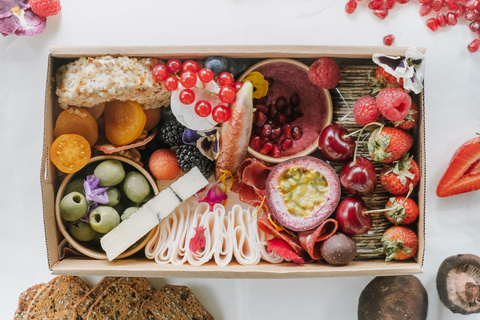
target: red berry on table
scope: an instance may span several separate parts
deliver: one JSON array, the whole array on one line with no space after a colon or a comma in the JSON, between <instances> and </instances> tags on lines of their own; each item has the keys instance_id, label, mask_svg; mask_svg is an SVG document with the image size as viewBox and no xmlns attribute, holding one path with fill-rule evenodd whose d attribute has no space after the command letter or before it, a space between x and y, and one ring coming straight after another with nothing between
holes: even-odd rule
<instances>
[{"instance_id":1,"label":"red berry on table","mask_svg":"<svg viewBox=\"0 0 480 320\"><path fill-rule=\"evenodd\" d=\"M405 90L401 88L392 87L388 87L381 90L378 95L376 101L377 106L381 114L390 120L395 121L401 121L407 116L410 109L412 101L411 98Z\"/></svg>"},{"instance_id":2,"label":"red berry on table","mask_svg":"<svg viewBox=\"0 0 480 320\"><path fill-rule=\"evenodd\" d=\"M429 18L426 23L427 27L433 31L433 32L437 31L439 27L438 22L436 18Z\"/></svg>"},{"instance_id":3,"label":"red berry on table","mask_svg":"<svg viewBox=\"0 0 480 320\"><path fill-rule=\"evenodd\" d=\"M347 14L351 14L356 10L357 6L357 4L355 0L349 0L346 5L345 7L345 11Z\"/></svg>"},{"instance_id":4,"label":"red berry on table","mask_svg":"<svg viewBox=\"0 0 480 320\"><path fill-rule=\"evenodd\" d=\"M355 102L353 112L353 116L356 123L361 126L364 126L369 123L377 121L380 115L380 111L379 111L376 103L376 99L371 96L367 95L360 98Z\"/></svg>"},{"instance_id":5,"label":"red berry on table","mask_svg":"<svg viewBox=\"0 0 480 320\"><path fill-rule=\"evenodd\" d=\"M234 101L235 100L236 92L235 88L233 86L229 85L224 85L226 86L222 86L219 92L219 98L222 102L226 103L230 103Z\"/></svg>"},{"instance_id":6,"label":"red berry on table","mask_svg":"<svg viewBox=\"0 0 480 320\"><path fill-rule=\"evenodd\" d=\"M230 85L234 85L235 82L232 74L228 72L221 72L217 77L217 81L220 86Z\"/></svg>"},{"instance_id":7,"label":"red berry on table","mask_svg":"<svg viewBox=\"0 0 480 320\"><path fill-rule=\"evenodd\" d=\"M446 16L442 13L438 13L437 16L437 21L439 26L441 27L445 27L447 25L447 21Z\"/></svg>"},{"instance_id":8,"label":"red berry on table","mask_svg":"<svg viewBox=\"0 0 480 320\"><path fill-rule=\"evenodd\" d=\"M203 68L198 72L198 76L201 82L206 84L213 80L214 76L213 72L209 69L207 68Z\"/></svg>"},{"instance_id":9,"label":"red berry on table","mask_svg":"<svg viewBox=\"0 0 480 320\"><path fill-rule=\"evenodd\" d=\"M480 43L480 39L474 39L467 47L470 52L475 52L479 49Z\"/></svg>"},{"instance_id":10,"label":"red berry on table","mask_svg":"<svg viewBox=\"0 0 480 320\"><path fill-rule=\"evenodd\" d=\"M418 247L418 239L416 233L409 228L405 226L393 226L385 231L381 239L382 245L384 249L386 256L386 261L397 260L405 260L412 257L416 254Z\"/></svg>"},{"instance_id":11,"label":"red berry on table","mask_svg":"<svg viewBox=\"0 0 480 320\"><path fill-rule=\"evenodd\" d=\"M180 77L180 83L186 88L191 88L195 86L197 82L197 74L193 72L190 71L182 72L182 73Z\"/></svg>"},{"instance_id":12,"label":"red berry on table","mask_svg":"<svg viewBox=\"0 0 480 320\"><path fill-rule=\"evenodd\" d=\"M402 196L397 196L395 197L391 197L387 202L385 208L389 211L385 212L385 216L391 223L396 224L407 225L415 221L419 214L418 206L413 199Z\"/></svg>"},{"instance_id":13,"label":"red berry on table","mask_svg":"<svg viewBox=\"0 0 480 320\"><path fill-rule=\"evenodd\" d=\"M160 64L156 64L158 65L155 65L152 71L154 77L156 81L165 81L169 75L168 67L166 65Z\"/></svg>"},{"instance_id":14,"label":"red berry on table","mask_svg":"<svg viewBox=\"0 0 480 320\"><path fill-rule=\"evenodd\" d=\"M178 87L178 79L174 76L168 76L164 83L167 90L169 91L173 91L177 89Z\"/></svg>"},{"instance_id":15,"label":"red berry on table","mask_svg":"<svg viewBox=\"0 0 480 320\"><path fill-rule=\"evenodd\" d=\"M420 16L425 16L429 14L431 12L432 8L431 4L423 4L420 8Z\"/></svg>"},{"instance_id":16,"label":"red berry on table","mask_svg":"<svg viewBox=\"0 0 480 320\"><path fill-rule=\"evenodd\" d=\"M242 87L243 85L243 82L241 81L236 81L234 84L234 86L237 93Z\"/></svg>"},{"instance_id":17,"label":"red berry on table","mask_svg":"<svg viewBox=\"0 0 480 320\"><path fill-rule=\"evenodd\" d=\"M327 57L323 57L318 59L311 65L309 69L308 76L309 80L314 84L324 89L332 89L336 87L340 79L341 74L340 69L337 63L332 59Z\"/></svg>"},{"instance_id":18,"label":"red berry on table","mask_svg":"<svg viewBox=\"0 0 480 320\"><path fill-rule=\"evenodd\" d=\"M178 59L171 59L167 62L167 66L168 68L170 73L176 73L180 72L182 68L182 64L180 60Z\"/></svg>"},{"instance_id":19,"label":"red berry on table","mask_svg":"<svg viewBox=\"0 0 480 320\"><path fill-rule=\"evenodd\" d=\"M189 71L195 73L199 71L199 67L197 62L192 60L187 60L183 63L182 67L182 71L184 72Z\"/></svg>"},{"instance_id":20,"label":"red berry on table","mask_svg":"<svg viewBox=\"0 0 480 320\"><path fill-rule=\"evenodd\" d=\"M388 35L383 38L383 43L387 46L391 46L393 43L395 39L395 37L391 34Z\"/></svg>"},{"instance_id":21,"label":"red berry on table","mask_svg":"<svg viewBox=\"0 0 480 320\"><path fill-rule=\"evenodd\" d=\"M31 0L29 1L28 1L33 12L39 16L44 17L56 15L61 9L61 5L59 0Z\"/></svg>"},{"instance_id":22,"label":"red berry on table","mask_svg":"<svg viewBox=\"0 0 480 320\"><path fill-rule=\"evenodd\" d=\"M195 113L201 117L206 117L210 115L212 110L211 104L207 101L205 100L200 100L196 103L195 108Z\"/></svg>"},{"instance_id":23,"label":"red berry on table","mask_svg":"<svg viewBox=\"0 0 480 320\"><path fill-rule=\"evenodd\" d=\"M420 171L418 166L416 162L406 154L399 160L394 162L392 165L383 167L381 171L379 176L380 182L384 189L391 194L396 195L404 195L408 193L411 187L415 187L418 183L420 178Z\"/></svg>"},{"instance_id":24,"label":"red berry on table","mask_svg":"<svg viewBox=\"0 0 480 320\"><path fill-rule=\"evenodd\" d=\"M193 103L195 99L195 93L190 89L184 89L180 92L179 97L180 102L187 105Z\"/></svg>"},{"instance_id":25,"label":"red berry on table","mask_svg":"<svg viewBox=\"0 0 480 320\"><path fill-rule=\"evenodd\" d=\"M218 105L213 109L212 113L212 117L215 122L219 123L223 123L229 120L231 115L231 109L224 105Z\"/></svg>"},{"instance_id":26,"label":"red berry on table","mask_svg":"<svg viewBox=\"0 0 480 320\"><path fill-rule=\"evenodd\" d=\"M413 144L413 139L412 135L405 131L397 128L383 126L374 130L370 136L367 145L368 150L372 158L376 161L386 163L391 163L401 159L405 153L409 151Z\"/></svg>"}]
</instances>

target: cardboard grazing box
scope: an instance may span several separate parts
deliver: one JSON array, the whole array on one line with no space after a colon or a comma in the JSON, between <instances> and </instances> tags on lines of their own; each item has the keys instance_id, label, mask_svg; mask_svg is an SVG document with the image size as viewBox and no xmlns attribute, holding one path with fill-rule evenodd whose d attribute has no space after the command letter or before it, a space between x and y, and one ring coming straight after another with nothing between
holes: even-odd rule
<instances>
[{"instance_id":1,"label":"cardboard grazing box","mask_svg":"<svg viewBox=\"0 0 480 320\"><path fill-rule=\"evenodd\" d=\"M97 260L86 257L69 257L61 260L58 247L63 238L56 224L54 208L56 193L61 182L53 165L49 160L48 155L49 148L54 139L53 134L55 120L61 110L55 91L56 87L55 78L56 70L62 65L82 56L91 57L105 55L137 57L156 57L166 61L170 58L189 59L204 59L212 55L222 55L231 57L252 59L256 61L269 58L291 58L310 63L320 56L334 57L339 63L368 64L373 71L376 67L371 60L373 53L380 53L395 56L403 56L408 48L388 47L338 47L316 46L187 46L185 47L52 47L49 57L46 88L44 142L41 172L41 183L43 202L45 232L49 267L53 274L77 275L129 276L219 278L295 278L368 275L392 275L421 273L423 263L425 246L425 180L426 174L425 129L423 93L418 94L419 120L413 132L415 142L411 151L420 168L421 177L414 196L417 201L420 213L415 228L418 235L419 244L416 256L408 261L384 261L381 257L370 260L356 260L345 266L332 266L325 263L312 263L301 266L286 262L279 264L273 264L262 261L256 266L243 266L234 261L224 267L218 267L213 260L199 267L188 265L176 266L169 264L159 264L144 257L143 250L132 257L116 261ZM423 54L426 49L419 49ZM351 101L350 109L354 107ZM382 188L380 184L376 188Z\"/></svg>"}]
</instances>

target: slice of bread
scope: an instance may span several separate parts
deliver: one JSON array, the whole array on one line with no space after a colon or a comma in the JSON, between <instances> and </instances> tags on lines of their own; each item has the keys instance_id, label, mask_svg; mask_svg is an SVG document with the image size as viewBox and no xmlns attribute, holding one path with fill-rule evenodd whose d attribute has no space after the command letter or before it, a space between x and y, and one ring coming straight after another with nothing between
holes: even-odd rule
<instances>
[{"instance_id":1,"label":"slice of bread","mask_svg":"<svg viewBox=\"0 0 480 320\"><path fill-rule=\"evenodd\" d=\"M42 284L37 284L29 288L25 291L20 294L18 302L18 307L16 311L14 316L14 320L24 320L26 319L27 311L32 302L43 289L47 287L45 283L40 283Z\"/></svg>"},{"instance_id":2,"label":"slice of bread","mask_svg":"<svg viewBox=\"0 0 480 320\"><path fill-rule=\"evenodd\" d=\"M140 308L144 300L148 298L153 293L154 289L145 278L129 277L123 277L125 278L120 278L109 285L97 298L90 308L87 317L88 320L113 319L140 319Z\"/></svg>"},{"instance_id":3,"label":"slice of bread","mask_svg":"<svg viewBox=\"0 0 480 320\"><path fill-rule=\"evenodd\" d=\"M94 303L98 296L102 294L107 287L115 281L119 279L115 277L103 277L85 296L74 305L74 312L75 310L74 319L77 320L86 320L90 306Z\"/></svg>"},{"instance_id":4,"label":"slice of bread","mask_svg":"<svg viewBox=\"0 0 480 320\"><path fill-rule=\"evenodd\" d=\"M184 286L164 285L142 304L141 311L141 319L148 320L172 319L185 320L213 320L213 317L194 295L188 287Z\"/></svg>"},{"instance_id":5,"label":"slice of bread","mask_svg":"<svg viewBox=\"0 0 480 320\"><path fill-rule=\"evenodd\" d=\"M48 283L47 283L45 288L39 292L39 293L30 305L27 311L26 319L72 319L74 312L74 304L83 297L90 289L88 285L78 276L57 276Z\"/></svg>"}]
</instances>

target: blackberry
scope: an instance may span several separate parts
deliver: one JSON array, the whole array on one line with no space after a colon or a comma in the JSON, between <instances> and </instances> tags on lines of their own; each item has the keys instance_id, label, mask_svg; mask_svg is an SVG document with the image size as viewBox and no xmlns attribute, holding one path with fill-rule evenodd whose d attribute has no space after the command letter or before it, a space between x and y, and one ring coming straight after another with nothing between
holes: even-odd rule
<instances>
[{"instance_id":1,"label":"blackberry","mask_svg":"<svg viewBox=\"0 0 480 320\"><path fill-rule=\"evenodd\" d=\"M183 132L185 131L186 127L181 124L174 117L164 122L159 126L159 130L158 135L160 140L164 142L170 146L178 146L183 144L182 139Z\"/></svg>"},{"instance_id":2,"label":"blackberry","mask_svg":"<svg viewBox=\"0 0 480 320\"><path fill-rule=\"evenodd\" d=\"M196 165L207 180L213 173L215 169L215 165L213 161L204 156L196 146L186 145L180 145L176 152L176 155L179 166L184 173L188 172L191 169Z\"/></svg>"}]
</instances>

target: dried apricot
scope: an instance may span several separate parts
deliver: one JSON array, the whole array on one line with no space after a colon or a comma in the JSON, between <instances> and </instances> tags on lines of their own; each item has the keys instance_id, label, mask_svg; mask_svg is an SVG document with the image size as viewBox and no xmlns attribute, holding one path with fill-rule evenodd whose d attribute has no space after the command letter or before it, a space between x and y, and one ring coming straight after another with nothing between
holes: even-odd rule
<instances>
[{"instance_id":1,"label":"dried apricot","mask_svg":"<svg viewBox=\"0 0 480 320\"><path fill-rule=\"evenodd\" d=\"M138 138L144 129L146 122L146 116L141 105L134 101L114 101L110 102L107 102L104 110L105 124L105 134L110 143L120 146L129 144Z\"/></svg>"},{"instance_id":2,"label":"dried apricot","mask_svg":"<svg viewBox=\"0 0 480 320\"><path fill-rule=\"evenodd\" d=\"M148 109L144 110L144 112L146 116L146 122L144 130L149 131L156 127L160 121L161 117L161 108L158 108L154 109Z\"/></svg>"},{"instance_id":3,"label":"dried apricot","mask_svg":"<svg viewBox=\"0 0 480 320\"><path fill-rule=\"evenodd\" d=\"M103 102L101 103L89 108L85 108L86 111L90 113L95 120L97 120L103 113L105 106L105 102Z\"/></svg>"},{"instance_id":4,"label":"dried apricot","mask_svg":"<svg viewBox=\"0 0 480 320\"><path fill-rule=\"evenodd\" d=\"M73 173L78 171L86 165L90 159L91 155L91 151L89 143L83 136L76 134L63 134L55 139L50 148L49 155L52 162L59 170L65 173Z\"/></svg>"},{"instance_id":5,"label":"dried apricot","mask_svg":"<svg viewBox=\"0 0 480 320\"><path fill-rule=\"evenodd\" d=\"M81 108L71 107L61 112L56 121L54 132L54 137L56 138L63 134L77 134L83 136L88 142L90 146L93 146L96 142L98 138L98 128L97 123L90 113L85 110Z\"/></svg>"}]
</instances>

